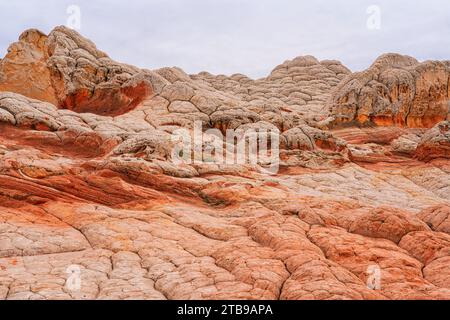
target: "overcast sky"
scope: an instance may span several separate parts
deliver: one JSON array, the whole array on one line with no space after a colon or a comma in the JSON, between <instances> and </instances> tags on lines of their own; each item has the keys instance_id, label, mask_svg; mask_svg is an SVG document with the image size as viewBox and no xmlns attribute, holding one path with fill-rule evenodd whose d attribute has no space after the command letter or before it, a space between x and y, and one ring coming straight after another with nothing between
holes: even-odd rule
<instances>
[{"instance_id":1,"label":"overcast sky","mask_svg":"<svg viewBox=\"0 0 450 320\"><path fill-rule=\"evenodd\" d=\"M70 16L66 9L71 5L77 5L81 12L81 33L95 42L100 50L107 52L114 60L152 69L167 66L179 66L189 73L196 73L204 70L217 74L243 73L255 78L266 76L276 65L300 55L311 54L320 59L338 59L354 71L365 69L382 53L395 52L412 55L420 60L435 59L450 59L450 0L409 1L405 0L188 0L71 0L0 0L0 56L4 56L10 43L16 41L22 31L28 28L37 28L47 33L56 25L66 25ZM377 19L377 11L366 12L371 5L377 5L381 10L380 20ZM367 23L370 18L370 25L376 27L378 20L380 28L368 28Z\"/></svg>"}]
</instances>

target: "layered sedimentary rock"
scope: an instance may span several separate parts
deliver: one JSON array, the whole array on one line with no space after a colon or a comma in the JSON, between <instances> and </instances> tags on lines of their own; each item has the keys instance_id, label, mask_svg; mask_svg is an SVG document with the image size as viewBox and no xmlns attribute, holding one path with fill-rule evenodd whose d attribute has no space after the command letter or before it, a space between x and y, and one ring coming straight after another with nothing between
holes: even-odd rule
<instances>
[{"instance_id":1,"label":"layered sedimentary rock","mask_svg":"<svg viewBox=\"0 0 450 320\"><path fill-rule=\"evenodd\" d=\"M424 134L421 140L420 140L416 149L416 155L419 159L424 160L428 160L436 158L450 158L450 121L445 121L438 124Z\"/></svg>"},{"instance_id":2,"label":"layered sedimentary rock","mask_svg":"<svg viewBox=\"0 0 450 320\"><path fill-rule=\"evenodd\" d=\"M47 36L37 30L27 30L20 37L18 42L10 46L7 56L0 62L0 89L4 91L13 91L37 99L46 101L71 110L108 115L114 115L124 113L135 107L147 96L153 93L151 82L152 74L132 66L118 63L112 60L104 53L98 50L93 43L71 30L60 26L54 30Z\"/></svg>"},{"instance_id":3,"label":"layered sedimentary rock","mask_svg":"<svg viewBox=\"0 0 450 320\"><path fill-rule=\"evenodd\" d=\"M428 61L420 63L412 57L395 54L386 54L377 59L368 70L350 75L338 85L328 103L334 125L351 124L397 126L416 128L432 128L436 123L447 119L450 107L449 101L450 97L450 70L448 61Z\"/></svg>"},{"instance_id":4,"label":"layered sedimentary rock","mask_svg":"<svg viewBox=\"0 0 450 320\"><path fill-rule=\"evenodd\" d=\"M296 58L275 68L267 78L254 80L243 75L215 76L205 72L190 76L177 67L147 71L112 61L89 41L73 31L60 26L47 35L35 30L26 31L0 62L0 299L450 299L450 169L448 109L448 93L444 93L445 75L448 83L448 62L417 63L416 59L394 55L382 56L367 72L353 74L338 61L321 61L309 56ZM181 129L194 136L199 124L205 142L199 149L207 149L207 142L230 130L271 130L279 132L279 168L270 174L263 170L268 163L214 163L205 157L196 162L177 163L173 135Z\"/></svg>"},{"instance_id":5,"label":"layered sedimentary rock","mask_svg":"<svg viewBox=\"0 0 450 320\"><path fill-rule=\"evenodd\" d=\"M241 74L236 74L229 77L223 75L217 76L204 72L192 78L201 79L209 83L218 90L231 93L259 109L264 108L273 108L278 105L282 112L294 118L294 125L302 121L314 120L319 121L324 119L327 115L324 105L328 98L330 90L334 87L351 72L338 61L325 60L319 61L311 56L302 56L285 62L274 69L267 78L255 80L251 79Z\"/></svg>"}]
</instances>

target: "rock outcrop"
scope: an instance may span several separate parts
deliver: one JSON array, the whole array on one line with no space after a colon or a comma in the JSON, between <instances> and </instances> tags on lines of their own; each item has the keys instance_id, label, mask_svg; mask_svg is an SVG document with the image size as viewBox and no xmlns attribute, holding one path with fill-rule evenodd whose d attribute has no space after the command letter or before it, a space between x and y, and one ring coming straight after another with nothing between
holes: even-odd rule
<instances>
[{"instance_id":1,"label":"rock outcrop","mask_svg":"<svg viewBox=\"0 0 450 320\"><path fill-rule=\"evenodd\" d=\"M190 76L178 67L144 70L112 61L91 42L68 28L58 27L47 35L35 30L25 31L0 63L0 299L423 299L450 299L450 157L448 105L449 62L418 62L412 58L394 55L381 56L367 72L353 74L338 61L320 61L308 55L281 64L266 78L254 80L243 75L217 76L205 72ZM267 132L278 132L279 148L276 171L268 171L268 159L238 163L215 163L213 152L187 156L174 138L181 130L189 139L201 133L203 143L191 146L194 151L210 151L218 137L233 129L237 132L265 132L269 145L277 143ZM235 136L232 141L245 141L253 136ZM230 143L220 143L228 157ZM79 277L79 285L72 286L73 277Z\"/></svg>"},{"instance_id":2,"label":"rock outcrop","mask_svg":"<svg viewBox=\"0 0 450 320\"><path fill-rule=\"evenodd\" d=\"M332 123L336 126L348 124L391 126L398 126L414 128L430 128L439 122L447 119L450 109L450 71L448 61L429 61L421 63L411 57L394 54L380 56L368 70L350 75L336 88L328 104L332 118Z\"/></svg>"},{"instance_id":3,"label":"rock outcrop","mask_svg":"<svg viewBox=\"0 0 450 320\"><path fill-rule=\"evenodd\" d=\"M415 152L417 157L421 160L430 160L436 158L450 158L450 121L445 121L438 124L434 127L425 133L422 138L419 142Z\"/></svg>"},{"instance_id":4,"label":"rock outcrop","mask_svg":"<svg viewBox=\"0 0 450 320\"><path fill-rule=\"evenodd\" d=\"M98 50L92 42L84 38L74 31L64 27L58 27L47 36L37 30L32 29L24 32L20 37L18 42L13 44L8 50L8 55L0 62L0 89L4 91L10 91L22 94L26 96L56 104L60 107L80 112L89 112L104 115L115 115L125 113L138 105L146 97L153 93L152 80L153 74L149 71L144 71L135 67L115 62L104 53Z\"/></svg>"}]
</instances>

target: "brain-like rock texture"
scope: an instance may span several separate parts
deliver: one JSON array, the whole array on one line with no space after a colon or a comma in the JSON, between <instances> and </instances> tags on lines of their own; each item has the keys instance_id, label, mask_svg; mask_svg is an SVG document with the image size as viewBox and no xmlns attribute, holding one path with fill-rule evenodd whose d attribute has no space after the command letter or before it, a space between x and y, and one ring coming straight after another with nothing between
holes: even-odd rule
<instances>
[{"instance_id":1,"label":"brain-like rock texture","mask_svg":"<svg viewBox=\"0 0 450 320\"><path fill-rule=\"evenodd\" d=\"M58 27L47 35L34 29L24 32L0 62L0 299L450 299L450 170L448 102L448 62L419 62L412 58L391 54L380 57L367 71L354 74L338 61L321 61L306 55L281 63L265 78L255 80L243 75L215 75L205 72L190 76L178 67L143 70L111 60L90 41L68 28ZM195 156L192 162L175 162L180 154L175 136L181 129L190 138L201 132L202 140L195 150L207 151L213 141L231 130L279 133L278 171L269 173L267 160L242 163L215 163L210 155ZM80 287L72 288L68 277L75 272L81 276Z\"/></svg>"},{"instance_id":2,"label":"brain-like rock texture","mask_svg":"<svg viewBox=\"0 0 450 320\"><path fill-rule=\"evenodd\" d=\"M8 50L8 55L0 62L0 86L2 90L15 92L34 98L47 101L61 107L80 112L89 112L105 115L114 115L124 113L134 108L147 96L153 93L152 74L131 66L118 63L112 60L104 53L98 50L93 43L68 28L58 27L51 32L48 36L36 30L27 30L20 37L18 42L13 44Z\"/></svg>"},{"instance_id":3,"label":"brain-like rock texture","mask_svg":"<svg viewBox=\"0 0 450 320\"><path fill-rule=\"evenodd\" d=\"M397 244L403 237L405 235L411 232L416 231L428 230L428 229L424 222L419 219L404 213L398 210L385 210L381 208L372 211L357 218L351 225L349 231L353 233L359 234L373 238L382 238L391 240Z\"/></svg>"},{"instance_id":4,"label":"brain-like rock texture","mask_svg":"<svg viewBox=\"0 0 450 320\"><path fill-rule=\"evenodd\" d=\"M34 98L56 104L58 103L55 92L52 85L50 71L46 63L48 56L46 52L46 44L47 36L38 30L33 29L23 32L18 41L9 46L7 55L0 61L0 90L21 93L29 97Z\"/></svg>"},{"instance_id":5,"label":"brain-like rock texture","mask_svg":"<svg viewBox=\"0 0 450 320\"><path fill-rule=\"evenodd\" d=\"M335 126L351 123L412 127L411 128L423 127L428 128L447 118L450 108L450 91L449 87L450 77L450 70L448 61L429 61L421 63L411 57L394 54L380 56L368 70L351 75L339 84L328 103Z\"/></svg>"},{"instance_id":6,"label":"brain-like rock texture","mask_svg":"<svg viewBox=\"0 0 450 320\"><path fill-rule=\"evenodd\" d=\"M450 207L443 205L445 206L439 206L431 207L423 211L417 216L429 225L433 230L450 234Z\"/></svg>"}]
</instances>

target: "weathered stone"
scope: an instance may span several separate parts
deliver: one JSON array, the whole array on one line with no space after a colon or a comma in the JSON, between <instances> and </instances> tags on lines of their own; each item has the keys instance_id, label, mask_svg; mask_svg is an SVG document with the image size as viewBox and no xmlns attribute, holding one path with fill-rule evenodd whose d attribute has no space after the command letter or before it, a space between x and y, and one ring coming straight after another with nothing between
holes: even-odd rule
<instances>
[{"instance_id":1,"label":"weathered stone","mask_svg":"<svg viewBox=\"0 0 450 320\"><path fill-rule=\"evenodd\" d=\"M365 71L350 75L338 85L328 103L331 114L335 118L334 125L340 125L352 123L367 124L373 124L383 126L399 126L415 128L431 128L437 123L446 119L449 111L448 104L450 98L448 90L450 75L450 70L445 62L431 61L420 63L413 58L396 54L387 54L378 58L370 68Z\"/></svg>"},{"instance_id":2,"label":"weathered stone","mask_svg":"<svg viewBox=\"0 0 450 320\"><path fill-rule=\"evenodd\" d=\"M440 123L430 130L409 128L434 126L442 118L443 88L448 62L418 63L415 59L396 55L383 56L366 72L353 74L338 61L320 61L310 56L296 58L275 68L268 77L256 81L242 74L215 76L205 72L190 76L177 67L149 71L114 62L94 44L68 28L58 27L47 36L33 29L24 33L0 63L0 299L431 299L450 299L449 247L450 167L448 148L448 121ZM192 138L195 121L200 121L204 136L196 151L210 149L213 140L232 128L244 132L280 131L279 170L268 175L264 159L254 163L214 163L212 155L194 155L189 160L172 135L181 131ZM75 273L81 274L80 288L71 290L69 277ZM325 101L336 99L330 115ZM369 121L386 127L359 126ZM174 156L186 156L185 162L175 163ZM374 276L380 275L379 287L373 287ZM346 121L347 128L329 129Z\"/></svg>"},{"instance_id":3,"label":"weathered stone","mask_svg":"<svg viewBox=\"0 0 450 320\"><path fill-rule=\"evenodd\" d=\"M416 150L415 155L418 159L428 161L437 158L450 158L450 121L445 121L436 125L436 126L425 133L419 143Z\"/></svg>"}]
</instances>

